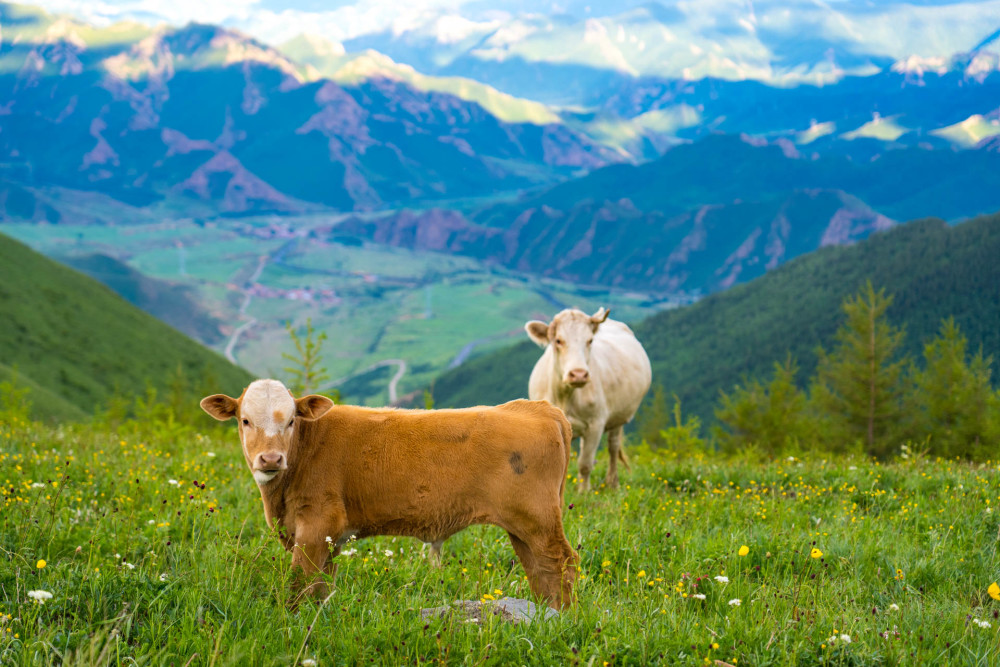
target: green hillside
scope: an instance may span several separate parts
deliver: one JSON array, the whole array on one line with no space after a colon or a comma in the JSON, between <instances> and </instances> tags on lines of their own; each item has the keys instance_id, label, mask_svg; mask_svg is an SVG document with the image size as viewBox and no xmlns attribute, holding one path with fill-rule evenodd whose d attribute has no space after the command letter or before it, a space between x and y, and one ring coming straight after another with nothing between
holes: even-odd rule
<instances>
[{"instance_id":1,"label":"green hillside","mask_svg":"<svg viewBox=\"0 0 1000 667\"><path fill-rule=\"evenodd\" d=\"M16 367L23 383L34 390L31 395L36 417L73 419L91 413L117 392L128 397L145 391L148 383L162 392L176 384L180 368L185 390L193 398L211 382L211 390L238 392L251 379L250 374L122 299L102 284L45 257L7 236L0 235L0 264L3 268L0 292L0 382Z\"/></svg>"},{"instance_id":2,"label":"green hillside","mask_svg":"<svg viewBox=\"0 0 1000 667\"><path fill-rule=\"evenodd\" d=\"M893 323L906 326L906 349L917 356L923 343L937 334L941 319L952 314L970 342L970 350L982 345L986 355L1000 356L1000 254L1000 214L977 218L952 227L937 219L920 220L874 235L862 243L845 247L829 247L798 258L756 280L708 297L694 305L660 313L634 325L653 362L653 381L680 397L686 410L710 419L721 389L729 390L744 376L768 376L773 363L792 353L801 364L800 380L812 374L816 364L815 349L820 344L828 346L843 318L840 303L868 280L896 296L888 314ZM438 378L434 388L435 398L441 407L500 402L526 394L528 375L541 350L527 341L507 349L474 359Z\"/></svg>"}]
</instances>

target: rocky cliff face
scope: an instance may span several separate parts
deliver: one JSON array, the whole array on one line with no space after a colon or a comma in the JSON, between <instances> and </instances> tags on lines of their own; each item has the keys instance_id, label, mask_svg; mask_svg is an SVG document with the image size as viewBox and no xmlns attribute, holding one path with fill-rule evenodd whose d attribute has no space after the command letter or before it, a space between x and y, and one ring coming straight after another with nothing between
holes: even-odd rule
<instances>
[{"instance_id":1,"label":"rocky cliff face","mask_svg":"<svg viewBox=\"0 0 1000 667\"><path fill-rule=\"evenodd\" d=\"M629 199L584 203L564 211L545 206L524 208L506 228L477 225L453 211L433 210L421 213L406 211L373 220L349 219L334 228L333 233L412 249L460 254L475 257L523 272L585 284L603 285L659 292L710 292L756 277L797 255L830 244L850 244L894 223L843 192L828 190L807 190L760 202L736 202L725 205L707 205L672 216L639 210Z\"/></svg>"}]
</instances>

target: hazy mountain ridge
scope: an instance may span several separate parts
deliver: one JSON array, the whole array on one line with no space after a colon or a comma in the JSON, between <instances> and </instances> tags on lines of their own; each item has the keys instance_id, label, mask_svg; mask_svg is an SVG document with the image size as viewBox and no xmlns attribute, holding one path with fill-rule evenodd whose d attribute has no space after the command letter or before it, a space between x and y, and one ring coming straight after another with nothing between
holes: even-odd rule
<instances>
[{"instance_id":1,"label":"hazy mountain ridge","mask_svg":"<svg viewBox=\"0 0 1000 667\"><path fill-rule=\"evenodd\" d=\"M620 157L563 125L505 124L477 105L447 94L421 92L403 83L386 79L366 80L350 87L309 78L309 73L273 49L230 30L193 24L180 29L157 29L136 39L93 50L73 29L52 30L61 21L11 5L0 5L6 38L0 46L0 89L6 99L0 145L8 177L27 185L44 184L105 192L120 200L141 205L182 197L220 203L222 211L301 211L320 205L346 209L367 208L391 202L475 195L523 187L554 178L560 170L596 167ZM276 165L278 158L298 165L293 172Z\"/></svg>"}]
</instances>

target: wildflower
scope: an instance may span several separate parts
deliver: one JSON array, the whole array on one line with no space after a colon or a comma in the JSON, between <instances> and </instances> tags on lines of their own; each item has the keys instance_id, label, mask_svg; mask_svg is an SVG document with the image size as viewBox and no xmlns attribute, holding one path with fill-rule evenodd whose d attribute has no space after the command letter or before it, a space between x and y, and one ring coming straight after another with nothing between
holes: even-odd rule
<instances>
[{"instance_id":1,"label":"wildflower","mask_svg":"<svg viewBox=\"0 0 1000 667\"><path fill-rule=\"evenodd\" d=\"M162 582L166 582L168 575L165 573L161 573L159 576L159 580Z\"/></svg>"},{"instance_id":2,"label":"wildflower","mask_svg":"<svg viewBox=\"0 0 1000 667\"><path fill-rule=\"evenodd\" d=\"M734 607L742 605L741 604L741 600L739 599L733 599L728 602L729 606L734 606Z\"/></svg>"},{"instance_id":3,"label":"wildflower","mask_svg":"<svg viewBox=\"0 0 1000 667\"><path fill-rule=\"evenodd\" d=\"M719 644L715 642L714 641L711 645L711 648L714 650L719 648Z\"/></svg>"},{"instance_id":4,"label":"wildflower","mask_svg":"<svg viewBox=\"0 0 1000 667\"><path fill-rule=\"evenodd\" d=\"M383 551L386 557L392 557L394 554L395 553L391 550L387 549Z\"/></svg>"},{"instance_id":5,"label":"wildflower","mask_svg":"<svg viewBox=\"0 0 1000 667\"><path fill-rule=\"evenodd\" d=\"M33 488L44 488L45 484L40 482L36 482L31 484L32 489Z\"/></svg>"},{"instance_id":6,"label":"wildflower","mask_svg":"<svg viewBox=\"0 0 1000 667\"><path fill-rule=\"evenodd\" d=\"M345 556L352 556L356 554L357 553L357 549L351 549L343 551L342 551L340 555Z\"/></svg>"},{"instance_id":7,"label":"wildflower","mask_svg":"<svg viewBox=\"0 0 1000 667\"><path fill-rule=\"evenodd\" d=\"M209 458L213 458L217 455L213 452L206 452L206 456L211 457ZM305 664L305 663L306 662L302 663ZM312 663L315 664L315 662Z\"/></svg>"},{"instance_id":8,"label":"wildflower","mask_svg":"<svg viewBox=\"0 0 1000 667\"><path fill-rule=\"evenodd\" d=\"M178 480L174 479L169 479L168 478L167 483L171 485L178 486L179 484Z\"/></svg>"},{"instance_id":9,"label":"wildflower","mask_svg":"<svg viewBox=\"0 0 1000 667\"><path fill-rule=\"evenodd\" d=\"M31 598L37 603L44 604L45 600L51 599L54 595L52 593L44 590L32 590L28 591L27 595Z\"/></svg>"},{"instance_id":10,"label":"wildflower","mask_svg":"<svg viewBox=\"0 0 1000 667\"><path fill-rule=\"evenodd\" d=\"M833 644L838 640L844 643L851 643L852 640L850 636L846 634L842 634L838 636L836 635L831 636L826 643Z\"/></svg>"},{"instance_id":11,"label":"wildflower","mask_svg":"<svg viewBox=\"0 0 1000 667\"><path fill-rule=\"evenodd\" d=\"M817 559L823 557L823 553L820 549L813 547L810 552L810 557L814 559Z\"/></svg>"},{"instance_id":12,"label":"wildflower","mask_svg":"<svg viewBox=\"0 0 1000 667\"><path fill-rule=\"evenodd\" d=\"M898 605L894 603L893 603L889 605L888 609L891 611L899 611L899 609L900 609Z\"/></svg>"},{"instance_id":13,"label":"wildflower","mask_svg":"<svg viewBox=\"0 0 1000 667\"><path fill-rule=\"evenodd\" d=\"M742 545L739 550L738 553L739 556L742 557L746 556L749 552L749 547L746 545Z\"/></svg>"},{"instance_id":14,"label":"wildflower","mask_svg":"<svg viewBox=\"0 0 1000 667\"><path fill-rule=\"evenodd\" d=\"M44 559L41 559L37 561L36 566L38 569L42 569L46 567L47 563Z\"/></svg>"},{"instance_id":15,"label":"wildflower","mask_svg":"<svg viewBox=\"0 0 1000 667\"><path fill-rule=\"evenodd\" d=\"M646 576L646 574L645 570L640 570L637 575L640 578L642 578Z\"/></svg>"},{"instance_id":16,"label":"wildflower","mask_svg":"<svg viewBox=\"0 0 1000 667\"><path fill-rule=\"evenodd\" d=\"M332 543L333 541L330 535L325 537L325 542L328 543Z\"/></svg>"},{"instance_id":17,"label":"wildflower","mask_svg":"<svg viewBox=\"0 0 1000 667\"><path fill-rule=\"evenodd\" d=\"M722 584L728 584L730 579L726 576L722 575L718 575L713 578L719 583Z\"/></svg>"},{"instance_id":18,"label":"wildflower","mask_svg":"<svg viewBox=\"0 0 1000 667\"><path fill-rule=\"evenodd\" d=\"M302 667L316 667L317 663L317 661L313 659L304 659L301 663Z\"/></svg>"},{"instance_id":19,"label":"wildflower","mask_svg":"<svg viewBox=\"0 0 1000 667\"><path fill-rule=\"evenodd\" d=\"M992 627L989 621L977 619L973 619L972 622L981 628L986 629Z\"/></svg>"},{"instance_id":20,"label":"wildflower","mask_svg":"<svg viewBox=\"0 0 1000 667\"><path fill-rule=\"evenodd\" d=\"M996 581L989 586L987 591L990 597L996 600L1000 600L1000 585L999 587Z\"/></svg>"},{"instance_id":21,"label":"wildflower","mask_svg":"<svg viewBox=\"0 0 1000 667\"><path fill-rule=\"evenodd\" d=\"M695 593L697 594L692 594L691 597L697 599L702 600L706 599L706 595L705 594Z\"/></svg>"},{"instance_id":22,"label":"wildflower","mask_svg":"<svg viewBox=\"0 0 1000 667\"><path fill-rule=\"evenodd\" d=\"M606 560L602 562L601 566L607 568L605 567L609 567L611 565L611 561L607 560Z\"/></svg>"}]
</instances>

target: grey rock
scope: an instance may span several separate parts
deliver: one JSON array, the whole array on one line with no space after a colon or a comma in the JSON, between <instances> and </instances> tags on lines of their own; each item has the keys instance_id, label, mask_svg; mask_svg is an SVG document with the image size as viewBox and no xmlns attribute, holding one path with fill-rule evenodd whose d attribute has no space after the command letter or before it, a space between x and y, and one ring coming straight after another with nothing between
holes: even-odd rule
<instances>
[{"instance_id":1,"label":"grey rock","mask_svg":"<svg viewBox=\"0 0 1000 667\"><path fill-rule=\"evenodd\" d=\"M465 617L466 622L479 622L488 613L498 616L503 620L516 624L523 623L530 623L535 620L545 620L559 616L558 611L548 607L538 608L533 602L515 598L505 597L498 600L485 602L466 600L457 600L451 605L422 609L420 613L424 619L443 617L452 613L457 613Z\"/></svg>"}]
</instances>

